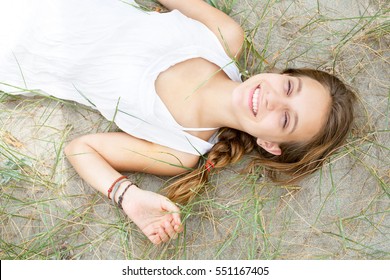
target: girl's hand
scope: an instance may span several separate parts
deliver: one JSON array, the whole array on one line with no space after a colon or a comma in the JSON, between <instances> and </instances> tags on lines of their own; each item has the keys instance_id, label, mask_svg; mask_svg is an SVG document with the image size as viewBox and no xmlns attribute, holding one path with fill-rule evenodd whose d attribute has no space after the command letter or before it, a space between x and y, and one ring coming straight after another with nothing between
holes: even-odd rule
<instances>
[{"instance_id":1,"label":"girl's hand","mask_svg":"<svg viewBox=\"0 0 390 280\"><path fill-rule=\"evenodd\" d=\"M188 168L196 165L199 157L181 152L136 138L120 131L119 133L106 133L86 135L72 141L65 149L65 155L81 177L97 190L107 196L107 191L114 181L122 175L118 171L146 172L158 175L173 176L180 174ZM154 244L158 244L167 241L171 238L176 238L177 234L183 231L178 207L165 197L155 193L142 190L132 185L123 196L122 207L131 220L137 225ZM121 195L125 183L117 193Z\"/></svg>"},{"instance_id":2,"label":"girl's hand","mask_svg":"<svg viewBox=\"0 0 390 280\"><path fill-rule=\"evenodd\" d=\"M179 208L165 197L156 193L139 189L139 188L134 185L124 194L122 206L125 213L141 230L149 239L152 243L157 244L168 241L171 239L176 239L179 233L183 231L183 227L180 219Z\"/></svg>"}]
</instances>

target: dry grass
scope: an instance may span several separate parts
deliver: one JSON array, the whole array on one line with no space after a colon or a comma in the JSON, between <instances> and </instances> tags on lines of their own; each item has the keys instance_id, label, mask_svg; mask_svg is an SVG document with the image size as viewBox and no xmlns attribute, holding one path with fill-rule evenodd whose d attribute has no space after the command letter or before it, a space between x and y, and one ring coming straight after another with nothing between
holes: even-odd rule
<instances>
[{"instance_id":1,"label":"dry grass","mask_svg":"<svg viewBox=\"0 0 390 280\"><path fill-rule=\"evenodd\" d=\"M256 176L239 173L245 162L228 168L214 175L208 191L195 202L182 208L183 217L186 223L185 231L178 240L159 247L152 246L126 217L80 179L64 157L62 150L65 143L79 135L115 129L97 113L80 106L58 100L38 97L32 98L0 96L0 181L1 185L0 204L0 259L390 259L390 170L389 166L390 54L390 27L389 6L387 1L340 1L281 1L227 0L210 2L229 13L243 25L247 33L246 53L240 63L244 77L275 67L313 67L336 73L359 92L360 99L356 125L345 147L336 154L323 169L297 186L277 187ZM141 174L129 174L133 179L146 188L157 191L166 184L167 178Z\"/></svg>"}]
</instances>

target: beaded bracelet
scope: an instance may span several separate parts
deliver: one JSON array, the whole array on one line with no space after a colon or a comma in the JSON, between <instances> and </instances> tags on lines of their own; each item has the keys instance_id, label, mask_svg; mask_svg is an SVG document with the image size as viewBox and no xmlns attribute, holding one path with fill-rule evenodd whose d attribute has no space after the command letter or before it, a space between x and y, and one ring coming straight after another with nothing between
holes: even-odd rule
<instances>
[{"instance_id":1,"label":"beaded bracelet","mask_svg":"<svg viewBox=\"0 0 390 280\"><path fill-rule=\"evenodd\" d=\"M108 198L111 199L110 195L113 190L114 186L120 181L124 179L128 179L127 178L126 176L121 176L117 179L116 179L108 190Z\"/></svg>"},{"instance_id":2,"label":"beaded bracelet","mask_svg":"<svg viewBox=\"0 0 390 280\"><path fill-rule=\"evenodd\" d=\"M134 186L139 187L134 183L130 183L125 189L119 197L118 199L118 203L117 204L119 208L123 210L122 204L124 196L124 195L128 189L132 186Z\"/></svg>"}]
</instances>

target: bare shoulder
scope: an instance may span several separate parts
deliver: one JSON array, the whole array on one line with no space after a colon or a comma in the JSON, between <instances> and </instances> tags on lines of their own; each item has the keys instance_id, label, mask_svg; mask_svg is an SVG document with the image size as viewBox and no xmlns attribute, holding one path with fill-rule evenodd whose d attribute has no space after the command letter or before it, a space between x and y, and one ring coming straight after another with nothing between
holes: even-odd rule
<instances>
[{"instance_id":1,"label":"bare shoulder","mask_svg":"<svg viewBox=\"0 0 390 280\"><path fill-rule=\"evenodd\" d=\"M191 18L199 21L204 24L215 34L229 56L233 58L238 58L241 53L242 47L244 40L244 32L241 26L233 19L221 11L211 6L203 0L188 0L184 1L180 0L168 0L164 1L159 1L169 9L177 9L185 15Z\"/></svg>"}]
</instances>

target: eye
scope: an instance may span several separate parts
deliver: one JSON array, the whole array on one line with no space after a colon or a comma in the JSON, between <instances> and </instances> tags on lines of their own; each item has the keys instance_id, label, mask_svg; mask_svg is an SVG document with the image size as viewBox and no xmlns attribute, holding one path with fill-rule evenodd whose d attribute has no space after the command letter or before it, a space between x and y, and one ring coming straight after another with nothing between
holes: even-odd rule
<instances>
[{"instance_id":1,"label":"eye","mask_svg":"<svg viewBox=\"0 0 390 280\"><path fill-rule=\"evenodd\" d=\"M288 84L287 93L288 97L291 93L292 91L292 84L291 80L288 80Z\"/></svg>"},{"instance_id":2,"label":"eye","mask_svg":"<svg viewBox=\"0 0 390 280\"><path fill-rule=\"evenodd\" d=\"M288 124L289 116L287 112L285 112L284 115L283 128L286 128Z\"/></svg>"}]
</instances>

